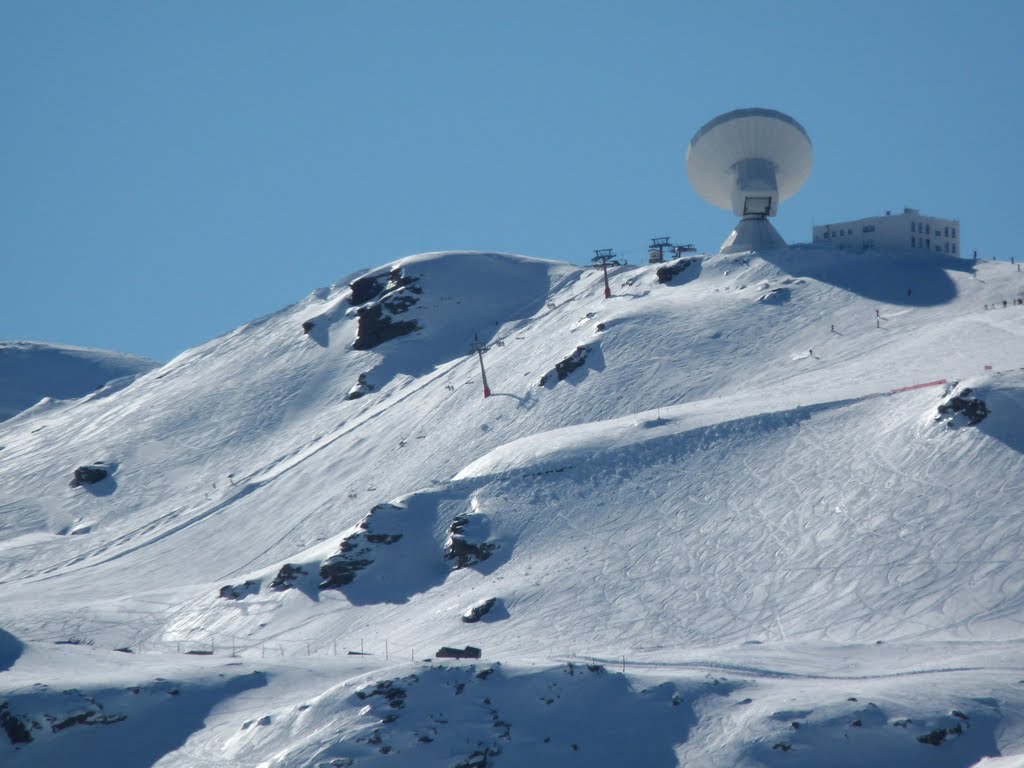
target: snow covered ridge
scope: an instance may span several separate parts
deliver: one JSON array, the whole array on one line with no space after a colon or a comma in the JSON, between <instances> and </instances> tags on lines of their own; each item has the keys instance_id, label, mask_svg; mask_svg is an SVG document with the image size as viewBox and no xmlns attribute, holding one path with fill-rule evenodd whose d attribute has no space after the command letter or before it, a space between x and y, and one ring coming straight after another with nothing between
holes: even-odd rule
<instances>
[{"instance_id":1,"label":"snow covered ridge","mask_svg":"<svg viewBox=\"0 0 1024 768\"><path fill-rule=\"evenodd\" d=\"M102 389L114 390L127 384L132 378L158 367L159 363L145 358L121 353L36 342L0 342L0 421L8 419L45 398L61 400L81 397Z\"/></svg>"},{"instance_id":2,"label":"snow covered ridge","mask_svg":"<svg viewBox=\"0 0 1024 768\"><path fill-rule=\"evenodd\" d=\"M355 275L197 348L114 393L32 410L0 425L0 629L0 764L55 765L67 753L104 765L438 766L471 768L533 765L958 766L1024 751L1023 581L1024 309L1013 301L1023 288L1010 265L797 247L767 254L701 257L667 265L614 267L609 301L596 270L502 254L429 253ZM444 646L483 649L480 660L435 660ZM492 396L484 400L473 340L482 341Z\"/></svg>"}]
</instances>

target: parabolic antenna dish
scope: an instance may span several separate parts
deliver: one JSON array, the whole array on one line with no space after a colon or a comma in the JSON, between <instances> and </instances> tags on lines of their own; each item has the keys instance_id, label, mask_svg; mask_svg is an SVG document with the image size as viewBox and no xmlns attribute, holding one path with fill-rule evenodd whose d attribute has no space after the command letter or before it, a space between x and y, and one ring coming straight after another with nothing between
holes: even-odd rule
<instances>
[{"instance_id":1,"label":"parabolic antenna dish","mask_svg":"<svg viewBox=\"0 0 1024 768\"><path fill-rule=\"evenodd\" d=\"M715 118L699 129L690 142L686 157L688 178L695 191L710 204L727 209L744 218L722 248L723 253L779 247L785 244L765 217L776 215L779 203L793 196L810 176L813 160L811 142L804 128L792 117L771 109L749 108L731 111Z\"/></svg>"}]
</instances>

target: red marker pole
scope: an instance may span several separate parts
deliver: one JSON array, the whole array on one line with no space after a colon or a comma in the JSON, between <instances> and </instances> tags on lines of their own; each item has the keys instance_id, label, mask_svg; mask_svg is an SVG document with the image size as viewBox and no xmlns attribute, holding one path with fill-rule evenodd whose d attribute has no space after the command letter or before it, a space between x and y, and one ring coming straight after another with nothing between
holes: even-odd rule
<instances>
[{"instance_id":1,"label":"red marker pole","mask_svg":"<svg viewBox=\"0 0 1024 768\"><path fill-rule=\"evenodd\" d=\"M615 261L615 253L610 249L594 250L595 255L592 260L593 265L602 267L604 280L604 296L606 300L612 297L608 275L608 267L610 260L613 265L617 265L619 261Z\"/></svg>"},{"instance_id":2,"label":"red marker pole","mask_svg":"<svg viewBox=\"0 0 1024 768\"><path fill-rule=\"evenodd\" d=\"M483 359L483 353L484 349L481 347L476 350L478 354L480 365L483 384L484 399L491 395L486 376Z\"/></svg>"}]
</instances>

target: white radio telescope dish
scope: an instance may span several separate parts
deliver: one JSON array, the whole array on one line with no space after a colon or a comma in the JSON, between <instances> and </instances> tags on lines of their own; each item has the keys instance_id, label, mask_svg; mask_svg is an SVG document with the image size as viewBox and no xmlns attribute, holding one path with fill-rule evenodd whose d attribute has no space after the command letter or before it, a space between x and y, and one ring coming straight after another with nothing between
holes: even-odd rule
<instances>
[{"instance_id":1,"label":"white radio telescope dish","mask_svg":"<svg viewBox=\"0 0 1024 768\"><path fill-rule=\"evenodd\" d=\"M771 109L749 108L731 111L715 118L703 126L690 141L686 156L687 172L691 185L700 196L713 205L730 210L742 218L720 249L720 253L735 253L785 247L785 242L766 217L776 215L779 203L793 196L810 176L813 160L811 142L804 128L790 116Z\"/></svg>"}]
</instances>

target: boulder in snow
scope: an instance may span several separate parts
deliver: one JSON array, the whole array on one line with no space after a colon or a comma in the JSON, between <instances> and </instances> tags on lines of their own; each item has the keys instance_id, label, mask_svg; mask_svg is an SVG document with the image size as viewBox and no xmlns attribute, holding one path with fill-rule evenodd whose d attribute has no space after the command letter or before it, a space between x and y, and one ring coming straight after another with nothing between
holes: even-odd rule
<instances>
[{"instance_id":1,"label":"boulder in snow","mask_svg":"<svg viewBox=\"0 0 1024 768\"><path fill-rule=\"evenodd\" d=\"M656 273L658 282L662 284L672 283L673 279L690 267L699 260L691 258L683 258L674 260L658 268Z\"/></svg>"},{"instance_id":2,"label":"boulder in snow","mask_svg":"<svg viewBox=\"0 0 1024 768\"><path fill-rule=\"evenodd\" d=\"M89 485L97 483L109 476L108 467L101 463L96 464L82 465L75 469L73 478L68 485L73 488L85 485Z\"/></svg>"},{"instance_id":3,"label":"boulder in snow","mask_svg":"<svg viewBox=\"0 0 1024 768\"><path fill-rule=\"evenodd\" d=\"M259 593L259 583L251 580L246 580L243 584L237 585L226 585L220 588L219 597L231 600L239 600L244 598L251 594Z\"/></svg>"},{"instance_id":4,"label":"boulder in snow","mask_svg":"<svg viewBox=\"0 0 1024 768\"><path fill-rule=\"evenodd\" d=\"M544 386L554 377L557 383L567 378L574 371L585 365L588 355L591 351L591 347L587 345L580 345L567 357L555 365L555 368L542 376L539 383L540 386Z\"/></svg>"},{"instance_id":5,"label":"boulder in snow","mask_svg":"<svg viewBox=\"0 0 1024 768\"><path fill-rule=\"evenodd\" d=\"M474 606L462 616L462 621L466 623L475 623L480 621L484 616L488 615L497 602L497 598L492 597Z\"/></svg>"}]
</instances>

